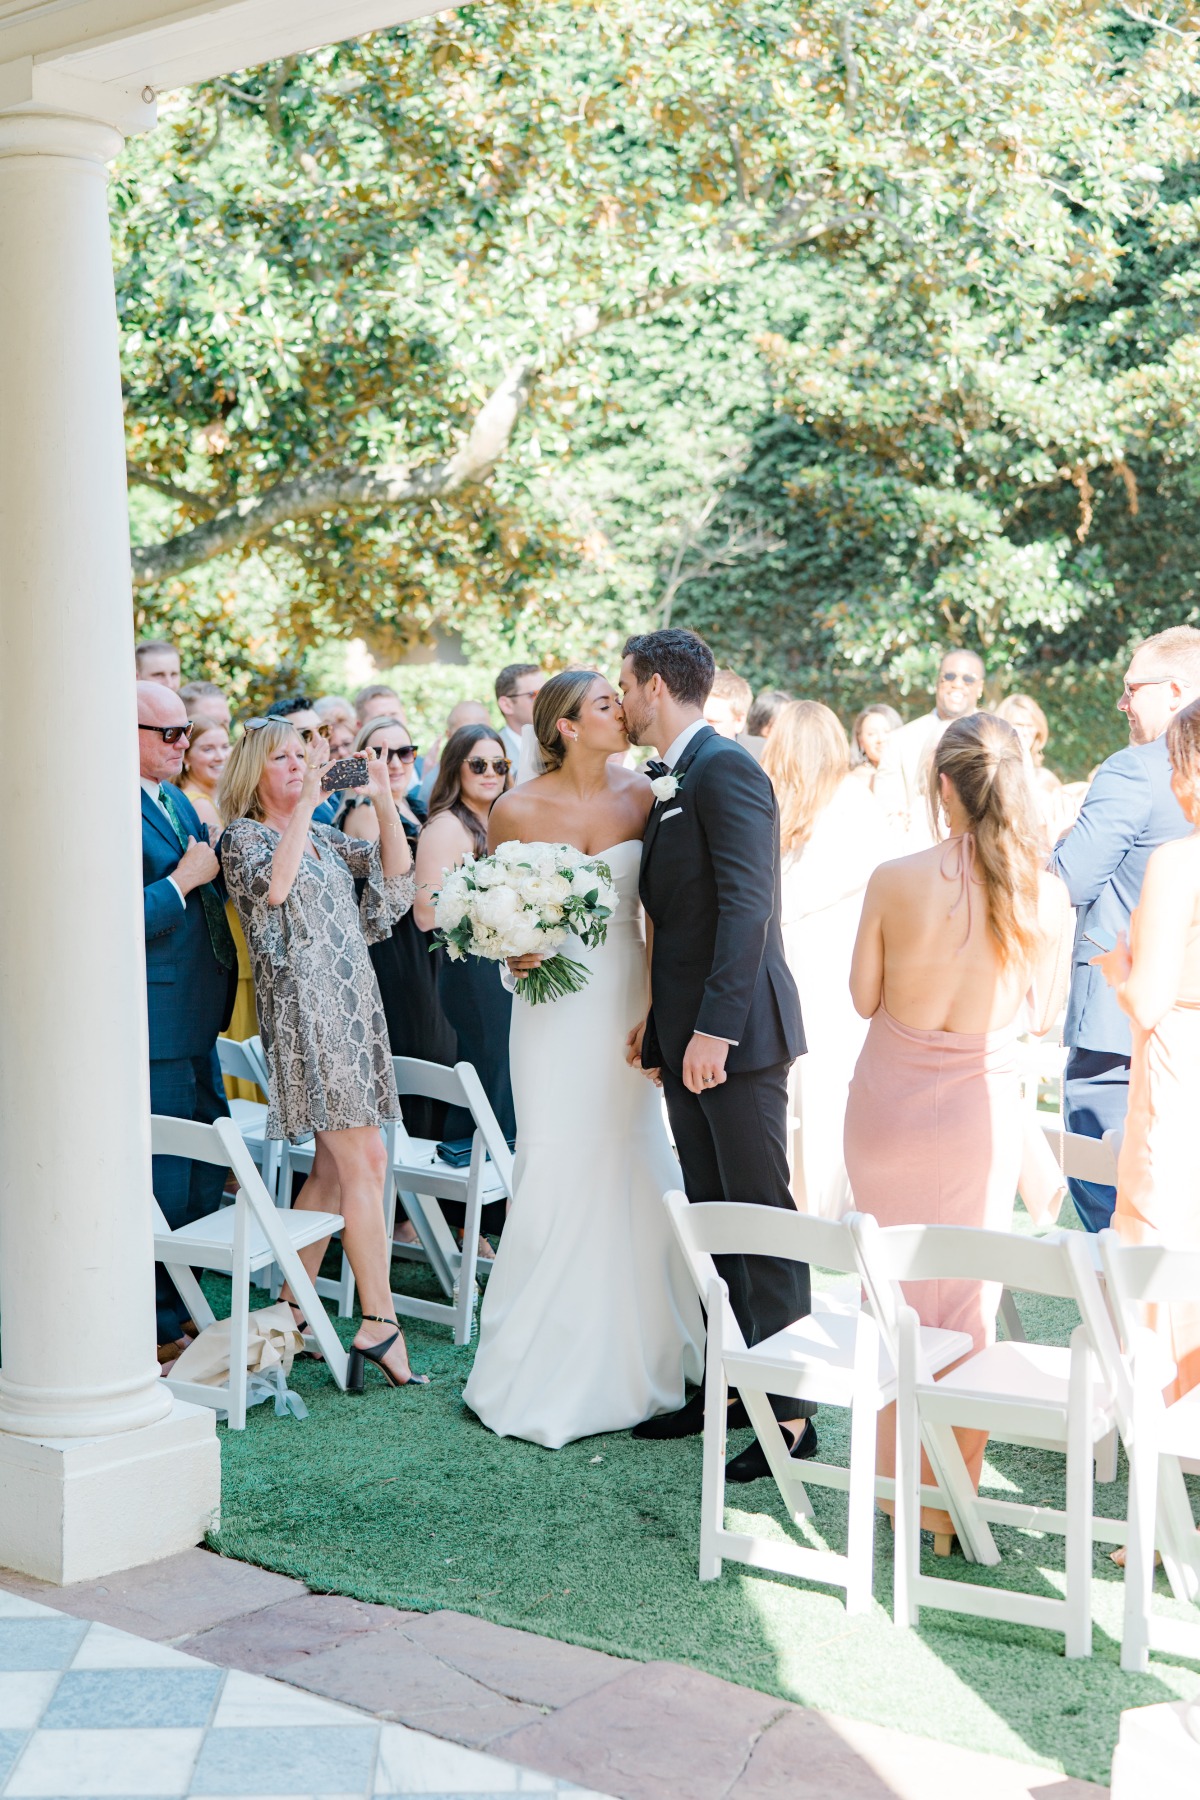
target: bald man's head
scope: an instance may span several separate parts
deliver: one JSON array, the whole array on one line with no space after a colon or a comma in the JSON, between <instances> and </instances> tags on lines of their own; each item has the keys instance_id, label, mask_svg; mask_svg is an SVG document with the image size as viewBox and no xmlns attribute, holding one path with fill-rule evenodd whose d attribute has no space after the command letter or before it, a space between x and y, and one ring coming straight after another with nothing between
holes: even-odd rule
<instances>
[{"instance_id":1,"label":"bald man's head","mask_svg":"<svg viewBox=\"0 0 1200 1800\"><path fill-rule=\"evenodd\" d=\"M172 744L164 739L161 728L186 727L188 722L185 704L176 691L157 681L140 681L136 684L140 774L142 778L158 782L175 782L181 772L186 748L186 737L181 736Z\"/></svg>"}]
</instances>

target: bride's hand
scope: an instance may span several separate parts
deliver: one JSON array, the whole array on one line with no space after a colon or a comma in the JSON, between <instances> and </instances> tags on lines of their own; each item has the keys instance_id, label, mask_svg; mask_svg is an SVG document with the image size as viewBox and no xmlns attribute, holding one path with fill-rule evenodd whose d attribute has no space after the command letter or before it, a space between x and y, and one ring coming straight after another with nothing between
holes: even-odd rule
<instances>
[{"instance_id":1,"label":"bride's hand","mask_svg":"<svg viewBox=\"0 0 1200 1800\"><path fill-rule=\"evenodd\" d=\"M512 957L507 959L507 966L512 974L519 977L530 972L540 966L544 959L540 954L528 954L520 957Z\"/></svg>"}]
</instances>

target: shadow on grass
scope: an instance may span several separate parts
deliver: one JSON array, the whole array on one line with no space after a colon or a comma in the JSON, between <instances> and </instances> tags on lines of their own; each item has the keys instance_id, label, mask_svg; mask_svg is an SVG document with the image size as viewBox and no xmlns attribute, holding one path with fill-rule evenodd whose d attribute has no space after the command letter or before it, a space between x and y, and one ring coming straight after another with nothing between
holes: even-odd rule
<instances>
[{"instance_id":1,"label":"shadow on grass","mask_svg":"<svg viewBox=\"0 0 1200 1800\"><path fill-rule=\"evenodd\" d=\"M310 1409L308 1420L276 1419L268 1406L252 1410L244 1434L223 1433L223 1518L213 1549L304 1580L311 1587L416 1611L450 1609L634 1659L676 1661L785 1699L1106 1782L1121 1709L1200 1693L1200 1678L1186 1666L1159 1659L1146 1677L1119 1671L1120 1576L1102 1548L1096 1551L1096 1653L1087 1661L1066 1662L1055 1634L945 1613L925 1612L920 1631L897 1632L890 1623L891 1531L882 1516L876 1525L876 1610L852 1620L837 1593L727 1563L721 1580L701 1585L697 1578L701 1440L643 1444L622 1433L589 1439L555 1452L489 1434L459 1400L474 1351L454 1348L445 1330L411 1321L407 1328L414 1365L432 1375L429 1389L390 1390L369 1369L364 1397L341 1396L319 1364L297 1362L292 1381ZM1000 1532L1002 1582L1040 1592L1060 1592L1063 1540ZM1000 1447L985 1478L1061 1504L1061 1461L1048 1455ZM772 1483L741 1491L729 1522L783 1537L789 1530ZM845 1496L813 1487L814 1528L833 1549L845 1546ZM846 1414L824 1413L821 1445L831 1461L847 1460ZM1124 1491L1098 1487L1098 1508L1120 1514ZM955 1555L938 1573L987 1580ZM227 1309L227 1284L210 1281L217 1310ZM423 1276L405 1271L414 1292Z\"/></svg>"}]
</instances>

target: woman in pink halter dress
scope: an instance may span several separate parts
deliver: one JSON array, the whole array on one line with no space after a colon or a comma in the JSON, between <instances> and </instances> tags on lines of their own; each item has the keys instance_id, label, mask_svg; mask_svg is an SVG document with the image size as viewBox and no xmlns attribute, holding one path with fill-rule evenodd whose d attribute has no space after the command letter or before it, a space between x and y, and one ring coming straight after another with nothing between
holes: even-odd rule
<instances>
[{"instance_id":1,"label":"woman in pink halter dress","mask_svg":"<svg viewBox=\"0 0 1200 1800\"><path fill-rule=\"evenodd\" d=\"M1164 1243L1177 1249L1200 1250L1200 1143L1195 1120L1200 1092L1200 829L1159 847L1148 861L1140 902L1132 918L1131 939L1096 959L1132 1023L1133 1048L1128 1112L1119 1161L1114 1229L1129 1243ZM1159 1333L1177 1370L1164 1395L1169 1404L1200 1384L1200 1304L1175 1301L1163 1307L1148 1307L1147 1324ZM1200 702L1193 702L1174 716L1166 732L1173 790L1188 820L1200 828Z\"/></svg>"},{"instance_id":2,"label":"woman in pink halter dress","mask_svg":"<svg viewBox=\"0 0 1200 1800\"><path fill-rule=\"evenodd\" d=\"M1026 1138L1015 1044L1023 1030L1045 1030L1062 1001L1068 964L1071 916L1066 888L1043 868L1040 820L1016 733L993 715L978 713L951 724L936 747L930 789L950 828L947 840L878 869L868 886L851 974L853 1003L871 1025L850 1088L844 1151L855 1205L885 1226L922 1222L1009 1229ZM977 1350L993 1340L1001 1287L964 1280L906 1284L906 1297L924 1324L968 1332ZM894 1407L880 1416L878 1470L891 1475L896 1464ZM961 1430L956 1433L968 1470L978 1484L987 1433ZM947 1512L923 1508L922 1526L943 1538L953 1530Z\"/></svg>"}]
</instances>

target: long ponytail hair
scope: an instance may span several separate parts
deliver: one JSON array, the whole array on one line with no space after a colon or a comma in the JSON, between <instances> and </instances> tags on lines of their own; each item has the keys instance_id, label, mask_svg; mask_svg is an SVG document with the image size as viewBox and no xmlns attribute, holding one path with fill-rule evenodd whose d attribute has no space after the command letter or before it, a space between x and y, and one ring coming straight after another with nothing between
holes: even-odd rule
<instances>
[{"instance_id":1,"label":"long ponytail hair","mask_svg":"<svg viewBox=\"0 0 1200 1800\"><path fill-rule=\"evenodd\" d=\"M930 802L936 812L940 799L939 776L948 776L967 814L975 848L975 861L985 889L989 923L1004 965L1030 966L1041 948L1042 936L1038 915L1039 873L1044 861L1039 813L1018 736L1012 726L991 713L977 712L950 724L936 746L930 776Z\"/></svg>"}]
</instances>

